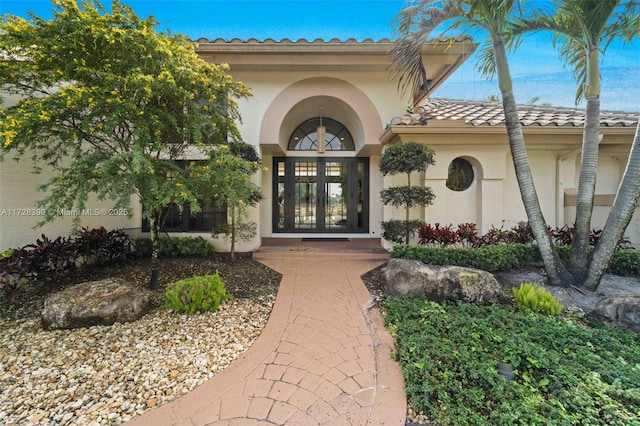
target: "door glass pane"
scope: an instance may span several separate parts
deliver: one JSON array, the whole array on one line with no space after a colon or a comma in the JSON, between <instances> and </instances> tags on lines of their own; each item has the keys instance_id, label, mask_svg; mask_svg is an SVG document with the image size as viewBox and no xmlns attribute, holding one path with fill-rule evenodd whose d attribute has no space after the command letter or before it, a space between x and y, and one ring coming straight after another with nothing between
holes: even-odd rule
<instances>
[{"instance_id":1,"label":"door glass pane","mask_svg":"<svg viewBox=\"0 0 640 426\"><path fill-rule=\"evenodd\" d=\"M277 164L277 200L276 225L278 229L284 229L285 225L285 162L280 160Z\"/></svg>"},{"instance_id":2,"label":"door glass pane","mask_svg":"<svg viewBox=\"0 0 640 426\"><path fill-rule=\"evenodd\" d=\"M347 179L347 163L343 162L327 162L325 166L325 175L324 208L325 219L324 221L326 229L346 229L347 227Z\"/></svg>"},{"instance_id":3,"label":"door glass pane","mask_svg":"<svg viewBox=\"0 0 640 426\"><path fill-rule=\"evenodd\" d=\"M316 227L317 205L317 164L314 162L295 162L294 194L295 218L294 227L298 229L311 229Z\"/></svg>"},{"instance_id":4,"label":"door glass pane","mask_svg":"<svg viewBox=\"0 0 640 426\"><path fill-rule=\"evenodd\" d=\"M364 215L365 207L364 209L365 191L365 178L368 176L365 176L365 166L363 162L358 162L357 167L357 207L357 228L364 228Z\"/></svg>"}]
</instances>

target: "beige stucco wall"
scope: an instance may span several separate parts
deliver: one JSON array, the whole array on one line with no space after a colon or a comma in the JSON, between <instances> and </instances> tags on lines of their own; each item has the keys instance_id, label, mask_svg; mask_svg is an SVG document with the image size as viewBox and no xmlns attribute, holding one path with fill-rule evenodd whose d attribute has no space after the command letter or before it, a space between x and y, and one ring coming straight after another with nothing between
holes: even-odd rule
<instances>
[{"instance_id":1,"label":"beige stucco wall","mask_svg":"<svg viewBox=\"0 0 640 426\"><path fill-rule=\"evenodd\" d=\"M455 122L432 122L420 130L398 128L392 142L413 140L430 145L435 151L436 165L429 168L424 177L424 185L431 186L436 194L434 205L425 208L421 218L427 223L444 225L474 222L483 233L493 226L508 228L527 221L506 137L499 129L476 128ZM565 198L565 193L573 194L577 191L580 168L581 129L567 131L563 134L558 129L546 135L537 128L535 133L525 135L530 166L542 212L549 226L556 227L573 224L575 220L575 204ZM625 169L634 129L628 129L625 136L621 136L619 130L615 135L604 136L599 155L596 197L591 228L600 229L604 226L613 198ZM458 192L446 188L447 169L451 161L457 157L466 158L474 167L475 181L467 190ZM635 247L640 247L640 208L638 208L625 234ZM398 213L385 209L385 214L397 217ZM394 179L385 178L385 184L396 184Z\"/></svg>"},{"instance_id":2,"label":"beige stucco wall","mask_svg":"<svg viewBox=\"0 0 640 426\"><path fill-rule=\"evenodd\" d=\"M97 228L102 226L109 230L123 227L132 238L148 237L148 233L141 233L142 209L139 200L133 196L130 207L125 210L114 209L112 203L90 199L84 211L57 209L58 215L55 220L42 226L35 226L42 220L44 211L36 206L36 202L44 197L45 193L37 191L37 187L43 183L53 172L45 169L40 175L31 173L31 162L25 159L17 162L8 159L0 164L0 251L33 243L43 234L52 239L61 236L70 236L74 231L74 219L78 219L80 228ZM230 242L222 236L214 239L208 232L200 233L172 233L171 236L200 236L210 241L216 250L225 251L230 250ZM248 242L237 242L236 251L249 251L254 248ZM257 209L253 209L253 218Z\"/></svg>"},{"instance_id":3,"label":"beige stucco wall","mask_svg":"<svg viewBox=\"0 0 640 426\"><path fill-rule=\"evenodd\" d=\"M286 145L295 127L308 119L322 115L343 123L354 137L356 144L356 152L328 152L322 154L324 158L363 156L369 157L370 182L369 193L370 198L369 233L351 236L356 237L380 237L383 211L378 195L382 187L382 180L378 175L378 154L382 147L378 139L386 125L399 111L406 109L406 101L401 98L386 72L330 72L304 71L280 72L240 71L235 74L232 68L231 75L252 89L253 97L240 101L240 110L243 120L240 129L243 140L259 148L265 169L259 179L265 195L253 220L259 224L259 237L253 244L258 247L260 237L283 236L287 235L272 233L272 162L274 156L318 156L313 152L288 151Z\"/></svg>"},{"instance_id":4,"label":"beige stucco wall","mask_svg":"<svg viewBox=\"0 0 640 426\"><path fill-rule=\"evenodd\" d=\"M95 200L88 200L86 211L72 211L55 208L59 218L41 227L36 228L37 223L43 220L44 211L36 206L36 202L44 197L45 193L37 191L37 187L45 182L54 173L45 169L42 174L31 174L31 162L25 158L18 163L7 158L0 166L0 250L22 246L34 242L43 234L50 238L55 238L59 236L68 236L73 230L73 219L78 218L80 227L96 228L102 226L108 229L134 226L132 220L127 217L128 211L116 210L108 203Z\"/></svg>"}]
</instances>

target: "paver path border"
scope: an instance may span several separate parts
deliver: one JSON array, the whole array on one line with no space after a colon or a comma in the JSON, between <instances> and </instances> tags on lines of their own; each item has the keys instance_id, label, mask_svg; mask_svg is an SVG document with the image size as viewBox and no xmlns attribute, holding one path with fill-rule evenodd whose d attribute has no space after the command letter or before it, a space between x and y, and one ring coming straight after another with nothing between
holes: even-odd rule
<instances>
[{"instance_id":1,"label":"paver path border","mask_svg":"<svg viewBox=\"0 0 640 426\"><path fill-rule=\"evenodd\" d=\"M406 399L400 366L389 357L393 341L385 328L379 311L369 306L371 296L359 276L385 262L389 255L377 253L302 251L266 251L254 253L254 259L283 274L275 305L268 322L259 338L241 357L213 378L184 396L134 418L128 425L306 425L405 425Z\"/></svg>"}]
</instances>

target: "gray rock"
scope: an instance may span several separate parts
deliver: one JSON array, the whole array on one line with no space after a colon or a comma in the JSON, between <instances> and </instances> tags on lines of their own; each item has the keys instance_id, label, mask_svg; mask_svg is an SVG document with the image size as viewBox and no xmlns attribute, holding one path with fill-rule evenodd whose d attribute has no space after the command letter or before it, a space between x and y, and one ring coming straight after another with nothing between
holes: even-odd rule
<instances>
[{"instance_id":1,"label":"gray rock","mask_svg":"<svg viewBox=\"0 0 640 426\"><path fill-rule=\"evenodd\" d=\"M119 278L115 278L78 284L51 295L45 301L41 317L42 327L47 330L56 329L67 329L100 325L111 325L117 322L129 322L137 320L146 314L152 308L152 292L146 289L131 284Z\"/></svg>"},{"instance_id":2,"label":"gray rock","mask_svg":"<svg viewBox=\"0 0 640 426\"><path fill-rule=\"evenodd\" d=\"M493 275L488 272L471 268L452 266L439 266L427 265L418 261L399 259L390 259L385 269L386 292L391 295L400 296L415 296L422 295L436 302L449 301L461 301L483 305L489 304L498 301L502 293L500 285Z\"/></svg>"},{"instance_id":3,"label":"gray rock","mask_svg":"<svg viewBox=\"0 0 640 426\"><path fill-rule=\"evenodd\" d=\"M607 324L629 329L640 333L640 295L636 294L615 294L604 298L597 303L595 309L589 314Z\"/></svg>"}]
</instances>

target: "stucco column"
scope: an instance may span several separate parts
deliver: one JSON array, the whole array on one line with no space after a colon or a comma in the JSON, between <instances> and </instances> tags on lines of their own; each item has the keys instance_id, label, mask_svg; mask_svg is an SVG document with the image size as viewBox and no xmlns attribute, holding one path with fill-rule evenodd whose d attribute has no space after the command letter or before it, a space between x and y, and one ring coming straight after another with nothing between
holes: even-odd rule
<instances>
[{"instance_id":1,"label":"stucco column","mask_svg":"<svg viewBox=\"0 0 640 426\"><path fill-rule=\"evenodd\" d=\"M432 205L421 208L421 214L420 218L423 222L433 224L437 222L444 224L447 220L442 220L448 216L448 211L451 207L447 196L450 191L446 187L446 175L444 176L433 176L422 180L422 185L426 187L430 187L433 191L435 195L435 199Z\"/></svg>"},{"instance_id":2,"label":"stucco column","mask_svg":"<svg viewBox=\"0 0 640 426\"><path fill-rule=\"evenodd\" d=\"M575 148L557 157L556 164L556 176L558 184L556 190L556 208L555 223L548 223L553 227L561 227L568 221L573 223L575 219L575 206L569 207L565 205L565 193L571 194L575 194L577 190L576 188L577 184L579 171L576 166L578 157L581 152L581 148Z\"/></svg>"},{"instance_id":3,"label":"stucco column","mask_svg":"<svg viewBox=\"0 0 640 426\"><path fill-rule=\"evenodd\" d=\"M478 211L480 212L479 223L477 223L478 229L485 233L493 226L499 229L504 218L502 198L504 194L503 183L503 178L483 178L480 182L480 186L478 199Z\"/></svg>"}]
</instances>

